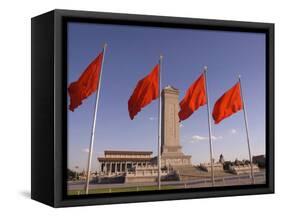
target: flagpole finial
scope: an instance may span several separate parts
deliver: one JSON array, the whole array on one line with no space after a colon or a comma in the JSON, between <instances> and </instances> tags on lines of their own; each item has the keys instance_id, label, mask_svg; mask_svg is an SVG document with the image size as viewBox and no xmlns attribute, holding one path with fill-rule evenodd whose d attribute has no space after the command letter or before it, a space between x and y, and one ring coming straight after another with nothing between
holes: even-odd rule
<instances>
[{"instance_id":1,"label":"flagpole finial","mask_svg":"<svg viewBox=\"0 0 281 217\"><path fill-rule=\"evenodd\" d=\"M160 59L162 60L163 59L163 55L161 53L160 55Z\"/></svg>"},{"instance_id":2,"label":"flagpole finial","mask_svg":"<svg viewBox=\"0 0 281 217\"><path fill-rule=\"evenodd\" d=\"M241 78L241 74L238 73L238 78L240 79Z\"/></svg>"},{"instance_id":3,"label":"flagpole finial","mask_svg":"<svg viewBox=\"0 0 281 217\"><path fill-rule=\"evenodd\" d=\"M105 49L107 47L107 43L105 41L104 46Z\"/></svg>"},{"instance_id":4,"label":"flagpole finial","mask_svg":"<svg viewBox=\"0 0 281 217\"><path fill-rule=\"evenodd\" d=\"M207 72L208 67L206 66L204 66L204 71Z\"/></svg>"}]
</instances>

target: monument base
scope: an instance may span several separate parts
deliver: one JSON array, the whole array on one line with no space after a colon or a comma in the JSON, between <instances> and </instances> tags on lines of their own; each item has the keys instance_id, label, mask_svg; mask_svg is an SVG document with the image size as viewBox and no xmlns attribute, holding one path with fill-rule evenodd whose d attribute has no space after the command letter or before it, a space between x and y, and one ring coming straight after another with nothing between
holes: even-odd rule
<instances>
[{"instance_id":1,"label":"monument base","mask_svg":"<svg viewBox=\"0 0 281 217\"><path fill-rule=\"evenodd\" d=\"M191 164L191 156L189 155L185 155L182 153L163 153L161 157L161 166L164 167L184 166L190 166Z\"/></svg>"}]
</instances>

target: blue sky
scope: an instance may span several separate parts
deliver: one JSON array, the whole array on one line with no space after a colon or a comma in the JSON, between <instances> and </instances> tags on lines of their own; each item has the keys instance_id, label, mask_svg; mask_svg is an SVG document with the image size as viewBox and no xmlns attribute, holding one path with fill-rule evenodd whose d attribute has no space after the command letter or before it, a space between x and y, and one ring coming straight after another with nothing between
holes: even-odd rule
<instances>
[{"instance_id":1,"label":"blue sky","mask_svg":"<svg viewBox=\"0 0 281 217\"><path fill-rule=\"evenodd\" d=\"M215 102L223 93L237 82L239 73L242 77L242 84L248 116L250 140L253 155L265 153L265 39L264 33L252 33L196 30L117 25L112 25L77 23L68 23L68 84L78 79L86 67L100 52L105 42L109 45L105 55L104 67L97 118L93 160L92 168L98 169L97 156L102 156L104 150L150 150L157 155L157 101L154 101L140 112L133 121L128 117L127 102L138 81L146 75L157 64L160 54L164 55L162 67L162 86L171 85L180 90L180 100L182 99L187 89L200 74L204 66L208 66L208 85L211 111ZM86 167L96 93L92 94L75 112L68 111L68 167L73 169L76 165L81 170ZM213 142L214 150L214 157L218 160L219 154L223 154L226 160L243 159L248 159L248 152L243 115L242 111L226 119L217 125L212 124L214 138ZM209 158L208 127L206 106L199 108L189 119L182 122L180 128L180 138L184 153L192 155L192 163L207 162Z\"/></svg>"}]
</instances>

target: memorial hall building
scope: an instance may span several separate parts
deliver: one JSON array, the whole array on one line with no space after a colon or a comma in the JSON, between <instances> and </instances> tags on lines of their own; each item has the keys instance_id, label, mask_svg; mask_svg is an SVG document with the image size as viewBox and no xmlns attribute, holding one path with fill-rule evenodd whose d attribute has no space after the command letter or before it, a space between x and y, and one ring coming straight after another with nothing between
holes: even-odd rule
<instances>
[{"instance_id":1,"label":"memorial hall building","mask_svg":"<svg viewBox=\"0 0 281 217\"><path fill-rule=\"evenodd\" d=\"M119 173L124 173L130 171L132 168L137 166L142 167L146 167L150 166L153 158L152 156L152 152L150 151L125 151L105 150L104 153L104 157L98 157L98 162L99 160L101 172L106 173L104 174Z\"/></svg>"}]
</instances>

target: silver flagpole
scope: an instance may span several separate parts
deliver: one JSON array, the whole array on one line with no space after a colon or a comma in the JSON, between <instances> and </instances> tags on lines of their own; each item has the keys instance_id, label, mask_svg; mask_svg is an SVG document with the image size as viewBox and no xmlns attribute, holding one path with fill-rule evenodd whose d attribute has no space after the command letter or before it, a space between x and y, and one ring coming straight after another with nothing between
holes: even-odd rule
<instances>
[{"instance_id":1,"label":"silver flagpole","mask_svg":"<svg viewBox=\"0 0 281 217\"><path fill-rule=\"evenodd\" d=\"M87 172L87 176L85 188L85 194L88 194L89 190L89 184L91 172L91 168L92 158L93 147L95 135L96 120L98 108L99 98L101 83L102 74L103 68L104 58L107 45L108 44L104 44L103 51L103 55L102 60L101 69L99 77L98 87L97 92L95 106L93 123L92 128L91 138L91 142L90 144L88 157Z\"/></svg>"},{"instance_id":2,"label":"silver flagpole","mask_svg":"<svg viewBox=\"0 0 281 217\"><path fill-rule=\"evenodd\" d=\"M255 183L253 170L252 159L250 143L249 136L248 128L248 124L246 108L245 102L242 89L241 76L240 74L239 76L240 90L243 103L243 109L245 125L246 132L247 138L248 150L250 163L251 169L251 179L253 185Z\"/></svg>"},{"instance_id":3,"label":"silver flagpole","mask_svg":"<svg viewBox=\"0 0 281 217\"><path fill-rule=\"evenodd\" d=\"M205 84L205 89L207 100L207 105L208 121L209 137L210 153L211 169L211 175L212 185L214 188L215 182L214 177L213 160L213 153L212 136L211 122L210 115L210 111L209 98L208 94L207 77L207 66L204 67Z\"/></svg>"},{"instance_id":4,"label":"silver flagpole","mask_svg":"<svg viewBox=\"0 0 281 217\"><path fill-rule=\"evenodd\" d=\"M158 112L159 116L158 123L158 190L161 190L161 79L162 61L163 57L164 56L160 55L159 64L159 105Z\"/></svg>"}]
</instances>

